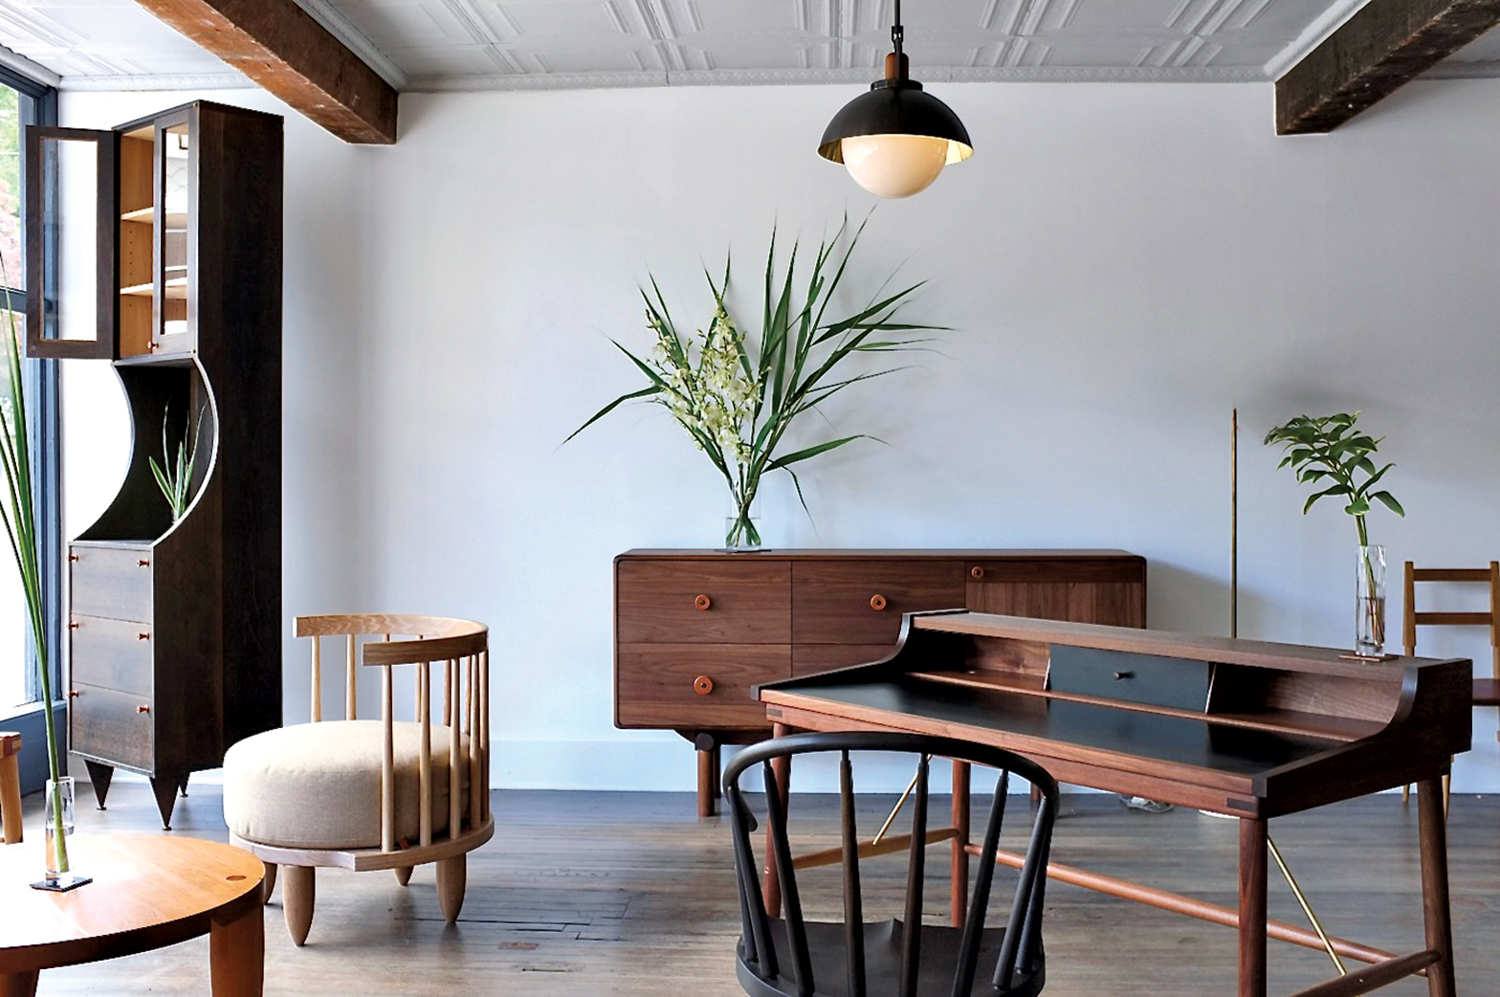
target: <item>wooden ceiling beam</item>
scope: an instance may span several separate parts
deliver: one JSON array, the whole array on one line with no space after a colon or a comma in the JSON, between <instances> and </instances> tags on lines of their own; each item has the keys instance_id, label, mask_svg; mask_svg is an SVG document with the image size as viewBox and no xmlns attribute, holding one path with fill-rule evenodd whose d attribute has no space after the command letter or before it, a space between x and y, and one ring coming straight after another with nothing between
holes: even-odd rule
<instances>
[{"instance_id":1,"label":"wooden ceiling beam","mask_svg":"<svg viewBox=\"0 0 1500 997\"><path fill-rule=\"evenodd\" d=\"M1500 22L1500 0L1372 0L1275 82L1278 135L1328 132L1376 103Z\"/></svg>"},{"instance_id":2,"label":"wooden ceiling beam","mask_svg":"<svg viewBox=\"0 0 1500 997\"><path fill-rule=\"evenodd\" d=\"M359 144L393 144L397 139L397 91L292 0L137 0L140 6L343 140Z\"/></svg>"}]
</instances>

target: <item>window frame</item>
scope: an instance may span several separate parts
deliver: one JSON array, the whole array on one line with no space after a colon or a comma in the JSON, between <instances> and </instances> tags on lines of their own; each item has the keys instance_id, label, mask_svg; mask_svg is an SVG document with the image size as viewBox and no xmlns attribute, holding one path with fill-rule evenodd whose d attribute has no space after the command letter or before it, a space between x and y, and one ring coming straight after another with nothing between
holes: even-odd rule
<instances>
[{"instance_id":1,"label":"window frame","mask_svg":"<svg viewBox=\"0 0 1500 997\"><path fill-rule=\"evenodd\" d=\"M62 577L59 371L56 360L24 359L23 376L29 404L29 444L35 465L32 472L39 487L38 509L34 510L40 535L44 615L43 623L54 651L50 664L55 719L66 731L65 655L61 640ZM0 64L0 83L16 91L23 99L18 102L18 128L34 125L50 126L58 124L58 90ZM0 708L5 725L21 732L24 744L44 745L40 681L37 674L34 639L28 628L26 661L28 702ZM31 750L21 754L23 792L39 789L47 774L46 751ZM25 286L8 288L12 313L24 317L26 310ZM21 225L23 234L26 226L24 194L28 180L22 155L19 169Z\"/></svg>"}]
</instances>

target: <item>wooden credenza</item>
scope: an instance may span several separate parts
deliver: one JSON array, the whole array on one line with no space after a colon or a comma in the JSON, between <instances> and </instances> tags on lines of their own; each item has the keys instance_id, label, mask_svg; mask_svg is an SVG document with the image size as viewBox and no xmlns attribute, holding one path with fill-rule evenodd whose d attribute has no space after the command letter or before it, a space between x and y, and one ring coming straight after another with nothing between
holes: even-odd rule
<instances>
[{"instance_id":1,"label":"wooden credenza","mask_svg":"<svg viewBox=\"0 0 1500 997\"><path fill-rule=\"evenodd\" d=\"M615 723L622 729L673 729L697 746L699 815L714 814L721 744L751 742L771 735L762 706L751 697L753 685L881 659L892 651L905 612L954 609L1063 621L1141 627L1146 625L1146 561L1138 555L1110 550L774 550L753 553L683 550L630 550L615 559Z\"/></svg>"}]
</instances>

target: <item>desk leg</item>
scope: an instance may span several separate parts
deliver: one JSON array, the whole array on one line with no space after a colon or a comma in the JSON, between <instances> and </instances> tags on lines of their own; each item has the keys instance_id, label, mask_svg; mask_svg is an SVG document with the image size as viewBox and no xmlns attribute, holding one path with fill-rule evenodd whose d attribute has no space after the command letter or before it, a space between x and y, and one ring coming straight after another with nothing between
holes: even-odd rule
<instances>
[{"instance_id":1,"label":"desk leg","mask_svg":"<svg viewBox=\"0 0 1500 997\"><path fill-rule=\"evenodd\" d=\"M1239 954L1239 997L1267 997L1267 823L1264 819L1241 818L1239 822L1239 896L1238 919Z\"/></svg>"},{"instance_id":2,"label":"desk leg","mask_svg":"<svg viewBox=\"0 0 1500 997\"><path fill-rule=\"evenodd\" d=\"M35 997L39 975L37 971L20 973L10 973L0 974L0 997Z\"/></svg>"},{"instance_id":3,"label":"desk leg","mask_svg":"<svg viewBox=\"0 0 1500 997\"><path fill-rule=\"evenodd\" d=\"M210 929L211 992L214 997L262 997L264 972L264 911L261 903L250 904L242 916L231 922L212 921Z\"/></svg>"},{"instance_id":4,"label":"desk leg","mask_svg":"<svg viewBox=\"0 0 1500 997\"><path fill-rule=\"evenodd\" d=\"M1427 974L1430 997L1454 997L1456 987L1454 970L1446 843L1445 810L1440 780L1435 778L1418 783L1419 826L1424 916L1427 948L1441 954L1441 961L1428 968Z\"/></svg>"},{"instance_id":5,"label":"desk leg","mask_svg":"<svg viewBox=\"0 0 1500 997\"><path fill-rule=\"evenodd\" d=\"M768 820L764 853L763 894L765 906L769 916L776 917L780 916L781 892L773 857L773 849L770 826ZM790 756L786 756L770 761L778 785L783 814L788 814L790 769ZM789 735L793 730L788 726L777 722L773 729L773 737L779 738Z\"/></svg>"},{"instance_id":6,"label":"desk leg","mask_svg":"<svg viewBox=\"0 0 1500 997\"><path fill-rule=\"evenodd\" d=\"M951 857L950 916L953 927L963 927L968 899L969 857L967 849L970 829L970 781L971 767L969 763L953 760L952 765L952 793L951 818L956 834L951 843Z\"/></svg>"}]
</instances>

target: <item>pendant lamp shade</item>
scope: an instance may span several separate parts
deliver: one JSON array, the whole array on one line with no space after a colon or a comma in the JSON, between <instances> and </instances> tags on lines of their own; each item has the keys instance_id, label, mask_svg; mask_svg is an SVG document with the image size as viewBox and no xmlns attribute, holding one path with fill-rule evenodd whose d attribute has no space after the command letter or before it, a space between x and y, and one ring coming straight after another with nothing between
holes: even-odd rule
<instances>
[{"instance_id":1,"label":"pendant lamp shade","mask_svg":"<svg viewBox=\"0 0 1500 997\"><path fill-rule=\"evenodd\" d=\"M820 141L819 154L830 161L843 163L859 186L881 197L898 198L914 195L930 185L945 166L968 158L974 152L967 131L955 113L944 102L924 92L921 83L905 78L887 78L871 84L870 91L849 102L833 118Z\"/></svg>"}]
</instances>

